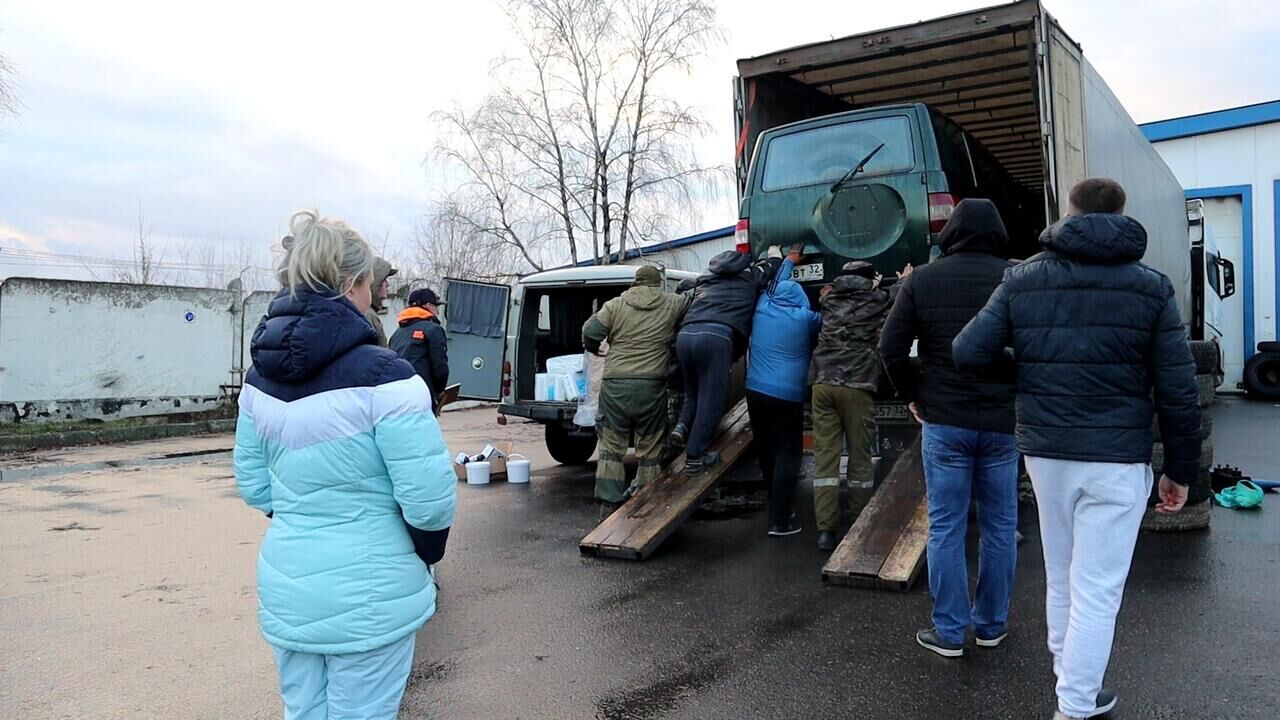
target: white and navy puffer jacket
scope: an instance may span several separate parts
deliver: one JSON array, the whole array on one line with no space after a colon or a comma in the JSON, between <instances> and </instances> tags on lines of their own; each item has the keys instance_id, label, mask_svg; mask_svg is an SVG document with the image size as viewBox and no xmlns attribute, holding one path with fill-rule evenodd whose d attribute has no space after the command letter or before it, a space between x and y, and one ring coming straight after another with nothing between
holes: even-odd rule
<instances>
[{"instance_id":1,"label":"white and navy puffer jacket","mask_svg":"<svg viewBox=\"0 0 1280 720\"><path fill-rule=\"evenodd\" d=\"M264 636L271 645L288 650L321 654L357 653L380 648L418 630L435 612L435 586L415 548L415 539L444 534L453 523L457 479L425 385L406 361L378 345L374 330L350 302L326 289L278 293L252 339L253 364L241 394L234 461L238 490L247 503L271 517L258 560L259 617Z\"/></svg>"}]
</instances>

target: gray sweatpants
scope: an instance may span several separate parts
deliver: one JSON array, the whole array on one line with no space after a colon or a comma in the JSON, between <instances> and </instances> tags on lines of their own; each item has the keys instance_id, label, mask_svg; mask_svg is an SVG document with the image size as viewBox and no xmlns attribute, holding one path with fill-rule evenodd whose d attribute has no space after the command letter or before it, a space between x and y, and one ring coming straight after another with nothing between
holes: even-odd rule
<instances>
[{"instance_id":1,"label":"gray sweatpants","mask_svg":"<svg viewBox=\"0 0 1280 720\"><path fill-rule=\"evenodd\" d=\"M1026 456L1025 462L1035 490L1046 573L1046 614L1060 713L1072 717L1086 717L1093 714L1110 658L1117 617L1138 534L1154 478L1150 465L1071 461Z\"/></svg>"}]
</instances>

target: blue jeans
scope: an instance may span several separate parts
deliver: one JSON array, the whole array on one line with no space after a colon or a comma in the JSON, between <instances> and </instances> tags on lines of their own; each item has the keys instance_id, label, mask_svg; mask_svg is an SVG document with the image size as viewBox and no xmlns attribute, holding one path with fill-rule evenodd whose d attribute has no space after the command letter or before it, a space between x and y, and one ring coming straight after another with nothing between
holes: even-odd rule
<instances>
[{"instance_id":1,"label":"blue jeans","mask_svg":"<svg viewBox=\"0 0 1280 720\"><path fill-rule=\"evenodd\" d=\"M925 423L922 433L922 457L924 466L930 524L927 557L930 590L934 603L932 618L935 629L948 642L963 643L970 625L979 638L994 638L1005 631L1016 563L1016 548L1018 456L1013 435ZM965 549L969 510L972 499L977 499L980 526L979 573L975 600L971 606Z\"/></svg>"}]
</instances>

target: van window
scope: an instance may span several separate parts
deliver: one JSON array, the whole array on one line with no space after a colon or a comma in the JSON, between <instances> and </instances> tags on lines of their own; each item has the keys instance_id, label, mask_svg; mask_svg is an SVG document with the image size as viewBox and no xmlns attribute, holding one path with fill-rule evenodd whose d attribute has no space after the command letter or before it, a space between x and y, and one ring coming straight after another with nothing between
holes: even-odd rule
<instances>
[{"instance_id":1,"label":"van window","mask_svg":"<svg viewBox=\"0 0 1280 720\"><path fill-rule=\"evenodd\" d=\"M550 323L550 295L542 294L540 298L537 329L540 331L549 331L551 326Z\"/></svg>"},{"instance_id":2,"label":"van window","mask_svg":"<svg viewBox=\"0 0 1280 720\"><path fill-rule=\"evenodd\" d=\"M880 144L885 144L865 167L858 177L880 175L911 170L916 165L910 120L905 116L891 116L818 127L778 136L770 140L766 154L762 183L763 190L770 191L811 185L832 183L839 179Z\"/></svg>"}]
</instances>

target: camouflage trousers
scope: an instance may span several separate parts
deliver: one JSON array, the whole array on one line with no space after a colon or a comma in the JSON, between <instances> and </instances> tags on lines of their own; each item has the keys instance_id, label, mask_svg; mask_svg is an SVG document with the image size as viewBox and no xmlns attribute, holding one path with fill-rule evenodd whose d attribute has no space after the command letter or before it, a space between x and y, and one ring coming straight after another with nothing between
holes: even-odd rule
<instances>
[{"instance_id":1,"label":"camouflage trousers","mask_svg":"<svg viewBox=\"0 0 1280 720\"><path fill-rule=\"evenodd\" d=\"M627 487L624 460L633 438L639 465L635 483L640 487L656 478L661 469L661 456L667 432L668 405L665 380L607 379L602 382L597 420L598 452L595 492L597 499L609 503L623 502Z\"/></svg>"}]
</instances>

